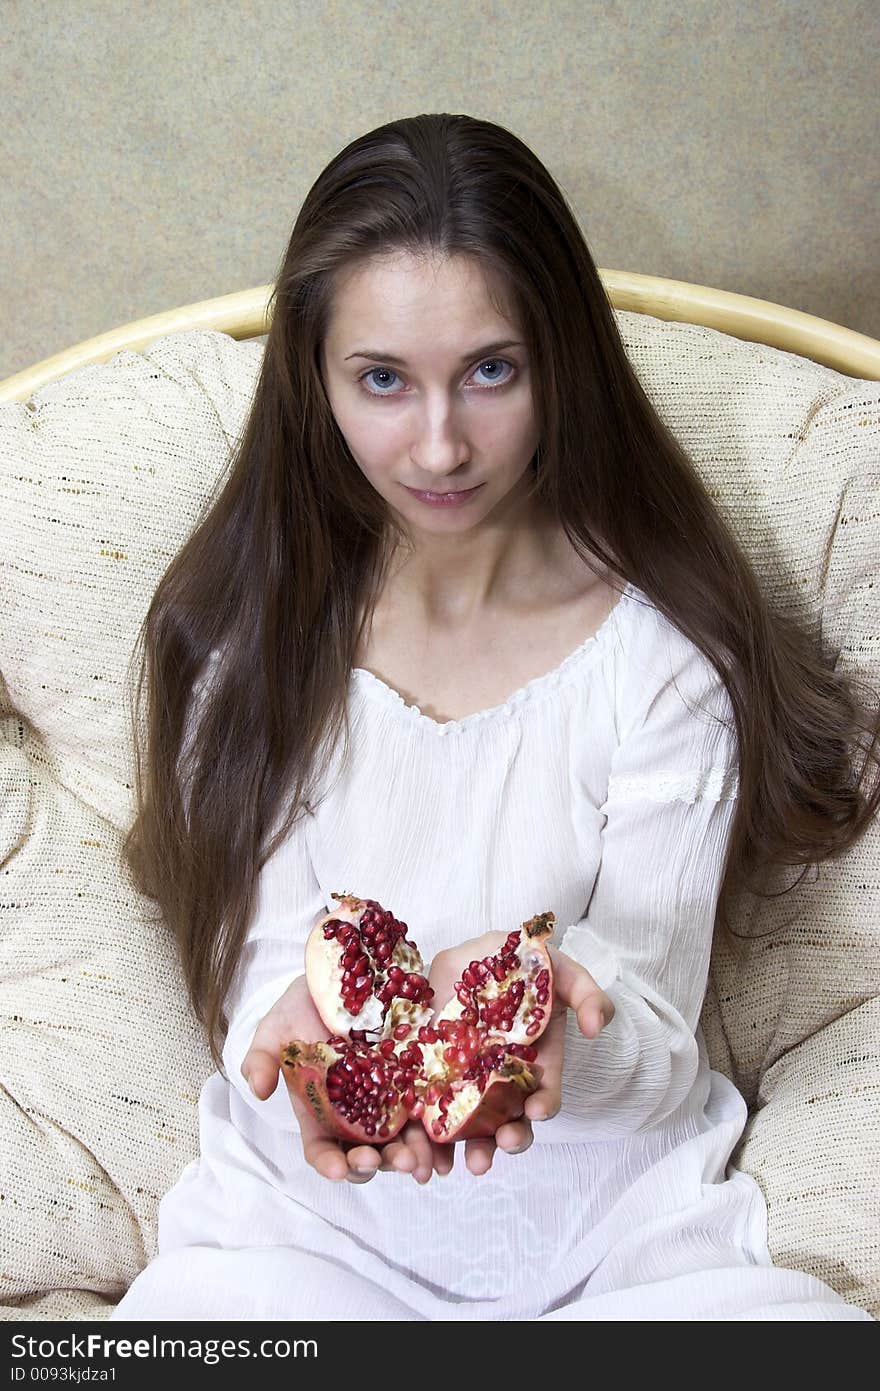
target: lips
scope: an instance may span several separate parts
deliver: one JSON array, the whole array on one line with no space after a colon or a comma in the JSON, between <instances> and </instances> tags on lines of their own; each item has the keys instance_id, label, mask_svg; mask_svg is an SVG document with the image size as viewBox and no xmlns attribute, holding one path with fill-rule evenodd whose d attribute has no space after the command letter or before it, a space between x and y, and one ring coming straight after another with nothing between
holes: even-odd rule
<instances>
[{"instance_id":1,"label":"lips","mask_svg":"<svg viewBox=\"0 0 880 1391\"><path fill-rule=\"evenodd\" d=\"M438 492L437 490L421 489L416 488L411 485L405 485L413 491L440 497L455 496L468 492L474 491L479 485L474 485L470 488L455 490L450 490L443 492Z\"/></svg>"}]
</instances>

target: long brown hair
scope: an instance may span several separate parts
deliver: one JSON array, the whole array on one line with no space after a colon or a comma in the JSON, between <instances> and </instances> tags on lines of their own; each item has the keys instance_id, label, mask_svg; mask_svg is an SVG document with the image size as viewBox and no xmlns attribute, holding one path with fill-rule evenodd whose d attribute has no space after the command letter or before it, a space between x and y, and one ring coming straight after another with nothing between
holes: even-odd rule
<instances>
[{"instance_id":1,"label":"long brown hair","mask_svg":"<svg viewBox=\"0 0 880 1391\"><path fill-rule=\"evenodd\" d=\"M861 704L852 680L835 671L810 623L771 611L751 564L715 506L694 465L654 410L624 350L611 305L577 222L551 175L525 144L503 127L464 115L426 114L390 122L354 140L332 159L305 197L274 285L271 324L252 404L241 436L192 533L159 582L138 639L143 648L132 724L136 753L138 813L123 848L136 887L156 901L177 943L189 994L219 1069L227 1019L222 1009L254 910L258 871L307 809L340 733L349 741L347 698L351 667L385 577L392 546L406 544L392 513L356 464L330 410L319 367L336 276L373 256L399 250L417 254L466 255L499 272L511 294L531 363L540 440L529 488L553 513L586 565L596 556L622 587L634 583L714 664L732 700L740 759L740 789L718 909L725 929L731 896L770 865L804 865L842 854L861 834L880 803L880 783L866 786L880 731L876 702ZM214 649L221 653L194 716L198 682Z\"/></svg>"}]
</instances>

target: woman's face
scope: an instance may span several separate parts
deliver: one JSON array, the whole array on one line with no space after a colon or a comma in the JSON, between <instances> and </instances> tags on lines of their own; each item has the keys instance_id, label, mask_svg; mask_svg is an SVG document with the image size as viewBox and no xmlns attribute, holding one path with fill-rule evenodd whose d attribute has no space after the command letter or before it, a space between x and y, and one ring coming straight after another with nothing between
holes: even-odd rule
<instances>
[{"instance_id":1,"label":"woman's face","mask_svg":"<svg viewBox=\"0 0 880 1391\"><path fill-rule=\"evenodd\" d=\"M342 276L337 284L327 335L321 347L322 376L334 416L353 456L370 483L400 515L406 528L429 534L462 533L521 505L529 474L529 464L539 441L526 348L519 325L491 305L484 270L474 258L459 256L434 261L401 253L371 260ZM406 489L445 493L478 488L464 504L437 506L424 502ZM501 286L493 281L497 303L506 303Z\"/></svg>"}]
</instances>

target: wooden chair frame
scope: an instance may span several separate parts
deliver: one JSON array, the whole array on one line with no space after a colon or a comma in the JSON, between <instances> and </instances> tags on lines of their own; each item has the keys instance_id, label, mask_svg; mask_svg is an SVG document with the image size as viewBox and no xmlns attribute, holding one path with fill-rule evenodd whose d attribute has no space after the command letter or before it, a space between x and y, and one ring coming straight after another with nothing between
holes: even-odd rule
<instances>
[{"instance_id":1,"label":"wooden chair frame","mask_svg":"<svg viewBox=\"0 0 880 1391\"><path fill-rule=\"evenodd\" d=\"M880 341L834 323L778 304L713 288L648 275L603 269L598 271L614 308L644 313L661 319L699 324L745 340L758 342L810 359L853 377L880 381ZM133 321L82 342L41 361L0 382L0 401L26 401L38 388L84 365L104 361L122 350L142 351L157 339L174 332L199 328L219 330L238 340L263 336L269 329L269 299L274 286L269 284L198 302Z\"/></svg>"}]
</instances>

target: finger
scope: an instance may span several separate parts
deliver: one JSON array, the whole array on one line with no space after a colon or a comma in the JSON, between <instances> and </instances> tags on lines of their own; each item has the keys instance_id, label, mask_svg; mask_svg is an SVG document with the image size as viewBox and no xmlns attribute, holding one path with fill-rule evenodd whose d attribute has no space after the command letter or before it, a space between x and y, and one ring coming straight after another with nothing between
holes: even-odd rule
<instances>
[{"instance_id":1,"label":"finger","mask_svg":"<svg viewBox=\"0 0 880 1391\"><path fill-rule=\"evenodd\" d=\"M400 1171L411 1173L414 1179L421 1184L427 1183L431 1178L433 1170L433 1155L431 1142L423 1126L411 1120L404 1128L399 1138L405 1147L405 1154L401 1156L402 1167ZM392 1148L387 1145L386 1150Z\"/></svg>"},{"instance_id":2,"label":"finger","mask_svg":"<svg viewBox=\"0 0 880 1391\"><path fill-rule=\"evenodd\" d=\"M349 1176L349 1166L345 1155L334 1138L326 1134L318 1128L317 1133L303 1134L302 1139L304 1156L307 1162L323 1176L333 1181L343 1181Z\"/></svg>"},{"instance_id":3,"label":"finger","mask_svg":"<svg viewBox=\"0 0 880 1391\"><path fill-rule=\"evenodd\" d=\"M500 1126L494 1137L498 1147L507 1153L516 1154L523 1152L529 1148L533 1142L534 1138L531 1125L528 1120L516 1120Z\"/></svg>"},{"instance_id":4,"label":"finger","mask_svg":"<svg viewBox=\"0 0 880 1391\"><path fill-rule=\"evenodd\" d=\"M411 1150L416 1157L416 1164L413 1170L413 1178L421 1184L428 1182L435 1171L441 1177L449 1173L453 1167L455 1147L453 1143L438 1143L429 1136L423 1125L415 1121L411 1121L404 1131L404 1135Z\"/></svg>"},{"instance_id":5,"label":"finger","mask_svg":"<svg viewBox=\"0 0 880 1391\"><path fill-rule=\"evenodd\" d=\"M401 1133L382 1147L380 1168L384 1171L410 1173L415 1170L418 1160L413 1144L406 1140L406 1126Z\"/></svg>"},{"instance_id":6,"label":"finger","mask_svg":"<svg viewBox=\"0 0 880 1391\"><path fill-rule=\"evenodd\" d=\"M366 1144L355 1144L345 1151L345 1158L348 1164L349 1171L346 1176L349 1181L355 1183L368 1182L378 1170L382 1161L382 1154L375 1148Z\"/></svg>"},{"instance_id":7,"label":"finger","mask_svg":"<svg viewBox=\"0 0 880 1391\"><path fill-rule=\"evenodd\" d=\"M465 1146L466 1163L469 1170L472 1174L481 1175L487 1172L491 1167L496 1145L494 1138L467 1139Z\"/></svg>"},{"instance_id":8,"label":"finger","mask_svg":"<svg viewBox=\"0 0 880 1391\"><path fill-rule=\"evenodd\" d=\"M431 1140L429 1142L432 1152L434 1169L439 1176L445 1176L453 1169L455 1157L455 1143L441 1143Z\"/></svg>"},{"instance_id":9,"label":"finger","mask_svg":"<svg viewBox=\"0 0 880 1391\"><path fill-rule=\"evenodd\" d=\"M299 1126L305 1160L323 1176L333 1181L343 1181L349 1176L349 1164L338 1140L326 1132L305 1102L288 1087L288 1093Z\"/></svg>"},{"instance_id":10,"label":"finger","mask_svg":"<svg viewBox=\"0 0 880 1391\"><path fill-rule=\"evenodd\" d=\"M268 1049L251 1046L240 1067L241 1074L249 1084L255 1095L262 1101L273 1095L277 1085L279 1072L279 1061Z\"/></svg>"},{"instance_id":11,"label":"finger","mask_svg":"<svg viewBox=\"0 0 880 1391\"><path fill-rule=\"evenodd\" d=\"M428 1183L435 1171L440 1178L451 1170L454 1160L454 1145L436 1143L421 1124L412 1127L421 1133L414 1138L413 1147L419 1159L413 1176L420 1183Z\"/></svg>"},{"instance_id":12,"label":"finger","mask_svg":"<svg viewBox=\"0 0 880 1391\"><path fill-rule=\"evenodd\" d=\"M598 985L594 978L587 970L565 953L549 946L553 968L553 986L556 999L572 1009L576 1014L582 1033L589 1038L596 1037L601 1030L614 1017L615 1009L612 999Z\"/></svg>"}]
</instances>

